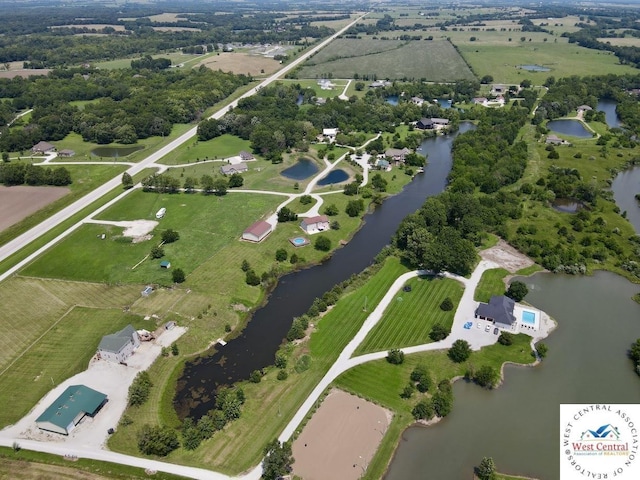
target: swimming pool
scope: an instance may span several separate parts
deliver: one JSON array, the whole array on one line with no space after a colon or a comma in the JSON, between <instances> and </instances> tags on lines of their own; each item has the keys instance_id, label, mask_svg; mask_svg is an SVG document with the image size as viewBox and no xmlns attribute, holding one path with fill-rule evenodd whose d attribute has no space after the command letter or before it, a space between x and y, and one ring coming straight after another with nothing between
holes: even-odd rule
<instances>
[{"instance_id":1,"label":"swimming pool","mask_svg":"<svg viewBox=\"0 0 640 480\"><path fill-rule=\"evenodd\" d=\"M304 237L294 237L296 238L291 238L289 239L290 243L296 247L298 247L306 245L310 243L309 240Z\"/></svg>"},{"instance_id":2,"label":"swimming pool","mask_svg":"<svg viewBox=\"0 0 640 480\"><path fill-rule=\"evenodd\" d=\"M536 321L536 315L534 312L523 310L522 313L522 322L527 324L534 325Z\"/></svg>"}]
</instances>

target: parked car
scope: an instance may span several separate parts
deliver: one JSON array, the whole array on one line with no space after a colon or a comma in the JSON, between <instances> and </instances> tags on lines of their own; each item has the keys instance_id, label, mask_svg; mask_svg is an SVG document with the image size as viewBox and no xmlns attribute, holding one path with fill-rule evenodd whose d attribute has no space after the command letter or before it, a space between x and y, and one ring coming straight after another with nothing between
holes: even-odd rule
<instances>
[{"instance_id":1,"label":"parked car","mask_svg":"<svg viewBox=\"0 0 640 480\"><path fill-rule=\"evenodd\" d=\"M481 326L480 322L477 322L477 328L480 329L481 327Z\"/></svg>"},{"instance_id":2,"label":"parked car","mask_svg":"<svg viewBox=\"0 0 640 480\"><path fill-rule=\"evenodd\" d=\"M485 327L485 332L489 332L491 327L492 326L488 325Z\"/></svg>"},{"instance_id":3,"label":"parked car","mask_svg":"<svg viewBox=\"0 0 640 480\"><path fill-rule=\"evenodd\" d=\"M498 335L499 334L499 330L498 328L494 328L494 332L493 330L494 335Z\"/></svg>"}]
</instances>

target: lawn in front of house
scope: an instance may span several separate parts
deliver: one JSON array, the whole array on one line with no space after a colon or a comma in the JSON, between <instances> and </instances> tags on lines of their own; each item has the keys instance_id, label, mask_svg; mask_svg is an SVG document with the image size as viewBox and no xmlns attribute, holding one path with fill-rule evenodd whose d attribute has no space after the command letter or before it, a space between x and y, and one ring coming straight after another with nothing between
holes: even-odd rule
<instances>
[{"instance_id":1,"label":"lawn in front of house","mask_svg":"<svg viewBox=\"0 0 640 480\"><path fill-rule=\"evenodd\" d=\"M491 297L495 295L503 295L506 289L504 281L505 276L509 274L508 270L501 268L495 268L493 269L485 270L480 280L474 293L474 300L480 302L488 303Z\"/></svg>"}]
</instances>

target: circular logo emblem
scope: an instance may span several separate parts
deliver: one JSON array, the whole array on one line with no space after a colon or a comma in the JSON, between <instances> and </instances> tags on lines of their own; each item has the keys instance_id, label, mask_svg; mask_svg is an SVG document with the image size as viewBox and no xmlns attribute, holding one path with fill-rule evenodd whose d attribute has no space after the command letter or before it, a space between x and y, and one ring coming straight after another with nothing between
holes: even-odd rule
<instances>
[{"instance_id":1,"label":"circular logo emblem","mask_svg":"<svg viewBox=\"0 0 640 480\"><path fill-rule=\"evenodd\" d=\"M561 405L561 479L566 480L590 478L601 478L636 479L640 478L640 465L636 460L639 445L638 430L640 426L640 405L625 405L599 404L597 405Z\"/></svg>"}]
</instances>

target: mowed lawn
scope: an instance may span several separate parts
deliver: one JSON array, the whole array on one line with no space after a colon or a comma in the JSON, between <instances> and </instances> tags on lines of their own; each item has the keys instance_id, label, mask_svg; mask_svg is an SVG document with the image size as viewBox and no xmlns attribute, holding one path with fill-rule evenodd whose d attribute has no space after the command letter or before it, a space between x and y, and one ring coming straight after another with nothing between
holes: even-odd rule
<instances>
[{"instance_id":1,"label":"mowed lawn","mask_svg":"<svg viewBox=\"0 0 640 480\"><path fill-rule=\"evenodd\" d=\"M103 213L99 218L107 220L155 220L155 213L162 207L167 208L167 213L153 233L153 239L134 244L122 237L122 228L113 226L88 224L83 226L26 268L23 273L29 276L112 283L157 283L166 285L171 283L171 271L159 268L160 261L149 258L136 268L131 269L148 255L152 247L160 243L161 232L167 229L175 229L180 235L179 241L164 246L165 254L164 260L170 261L173 268L181 268L188 274L196 268L223 246L231 242L238 241L244 229L267 214L272 213L282 200L280 196L252 194L229 194L221 197L198 194L160 194L149 192L136 191ZM106 239L100 239L104 232Z\"/></svg>"},{"instance_id":2,"label":"mowed lawn","mask_svg":"<svg viewBox=\"0 0 640 480\"><path fill-rule=\"evenodd\" d=\"M193 163L203 160L212 159L222 159L238 155L242 150L251 152L250 141L241 138L230 134L225 134L207 141L200 141L195 137L176 148L161 159L158 163L169 165L175 165Z\"/></svg>"},{"instance_id":3,"label":"mowed lawn","mask_svg":"<svg viewBox=\"0 0 640 480\"><path fill-rule=\"evenodd\" d=\"M434 325L441 324L450 328L453 322L455 311L464 289L460 283L452 279L429 277L411 279L407 284L411 288L411 292L399 291L379 322L356 350L356 354L361 354L422 344L432 342L428 335ZM439 306L448 296L454 304L454 309L450 311L443 311Z\"/></svg>"},{"instance_id":4,"label":"mowed lawn","mask_svg":"<svg viewBox=\"0 0 640 480\"><path fill-rule=\"evenodd\" d=\"M488 269L484 272L480 280L474 293L474 300L487 303L490 300L491 296L504 294L506 290L504 280L505 276L509 274L507 270L502 268Z\"/></svg>"},{"instance_id":5,"label":"mowed lawn","mask_svg":"<svg viewBox=\"0 0 640 480\"><path fill-rule=\"evenodd\" d=\"M148 326L149 322L144 322L141 317L123 313L122 308L108 309L94 309L82 307L75 307L66 314L44 335L15 361L8 370L0 374L0 404L12 407L0 409L0 425L4 426L15 422L27 413L46 392L71 376L86 369L91 358L95 353L102 336L119 330L131 323L136 327Z\"/></svg>"},{"instance_id":6,"label":"mowed lawn","mask_svg":"<svg viewBox=\"0 0 640 480\"><path fill-rule=\"evenodd\" d=\"M330 73L335 78L353 78L355 74L371 76L375 75L379 78L400 79L405 78L424 79L430 81L450 81L475 79L475 77L463 59L448 40L440 39L405 42L394 40L375 40L368 36L361 39L340 39L333 43L322 52L312 58L302 68L299 74L300 78L319 78Z\"/></svg>"}]
</instances>

